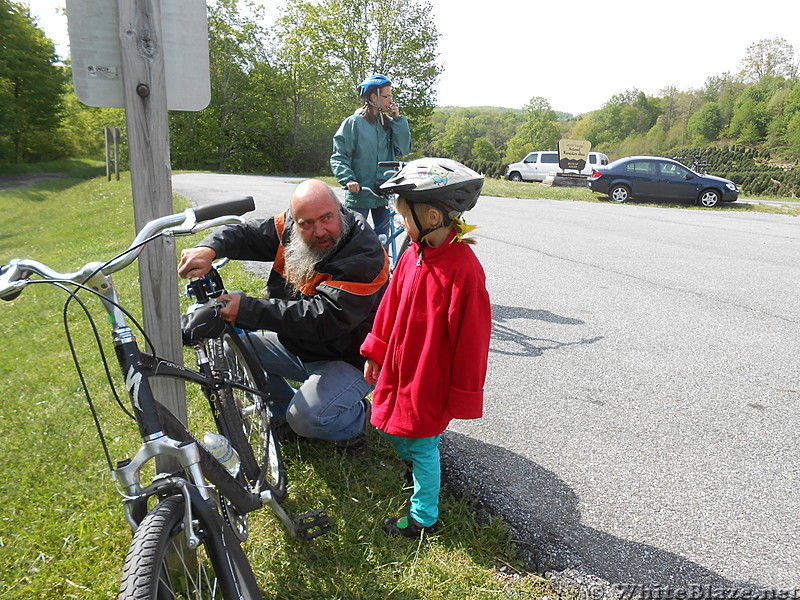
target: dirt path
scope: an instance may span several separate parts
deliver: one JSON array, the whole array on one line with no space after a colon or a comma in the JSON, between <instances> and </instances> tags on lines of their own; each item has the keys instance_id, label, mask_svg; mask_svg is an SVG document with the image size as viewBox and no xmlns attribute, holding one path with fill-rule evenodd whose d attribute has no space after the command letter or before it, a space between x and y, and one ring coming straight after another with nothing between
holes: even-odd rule
<instances>
[{"instance_id":1,"label":"dirt path","mask_svg":"<svg viewBox=\"0 0 800 600\"><path fill-rule=\"evenodd\" d=\"M5 190L30 186L39 183L48 179L58 178L64 176L64 172L53 172L51 173L34 173L14 175L6 175L0 176L0 190Z\"/></svg>"}]
</instances>

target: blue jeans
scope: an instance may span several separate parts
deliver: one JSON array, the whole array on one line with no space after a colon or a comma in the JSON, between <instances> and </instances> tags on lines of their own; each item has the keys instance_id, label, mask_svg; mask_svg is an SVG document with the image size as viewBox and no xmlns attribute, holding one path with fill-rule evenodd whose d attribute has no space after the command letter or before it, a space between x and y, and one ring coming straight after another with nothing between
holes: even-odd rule
<instances>
[{"instance_id":1,"label":"blue jeans","mask_svg":"<svg viewBox=\"0 0 800 600\"><path fill-rule=\"evenodd\" d=\"M380 432L395 448L402 459L412 463L414 486L414 490L411 499L410 515L416 521L426 527L432 526L439 518L439 496L441 485L441 469L439 445L441 435L419 439L404 438Z\"/></svg>"},{"instance_id":2,"label":"blue jeans","mask_svg":"<svg viewBox=\"0 0 800 600\"><path fill-rule=\"evenodd\" d=\"M271 411L277 422L285 420L297 434L301 436L335 441L354 438L362 429L366 415L364 404L360 401L374 389L365 380L362 372L352 365L343 361L322 361L305 363L285 348L274 332L263 331L240 333L247 345L251 343L265 371L269 374L267 387L273 403ZM287 383L286 378L303 384L296 390Z\"/></svg>"},{"instance_id":3,"label":"blue jeans","mask_svg":"<svg viewBox=\"0 0 800 600\"><path fill-rule=\"evenodd\" d=\"M389 230L389 212L387 206L382 206L369 209L353 208L352 209L360 214L367 220L371 210L372 215L373 229L377 235L384 235L388 236Z\"/></svg>"}]
</instances>

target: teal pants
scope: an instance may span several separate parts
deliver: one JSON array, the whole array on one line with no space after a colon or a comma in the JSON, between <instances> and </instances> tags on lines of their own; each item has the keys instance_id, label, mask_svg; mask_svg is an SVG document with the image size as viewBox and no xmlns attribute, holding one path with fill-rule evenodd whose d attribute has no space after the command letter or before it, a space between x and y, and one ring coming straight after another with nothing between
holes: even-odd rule
<instances>
[{"instance_id":1,"label":"teal pants","mask_svg":"<svg viewBox=\"0 0 800 600\"><path fill-rule=\"evenodd\" d=\"M381 432L397 451L400 457L412 464L414 485L414 489L411 500L410 516L423 526L431 526L438 521L439 513L439 496L441 485L441 473L439 444L441 435L416 439L399 437Z\"/></svg>"}]
</instances>

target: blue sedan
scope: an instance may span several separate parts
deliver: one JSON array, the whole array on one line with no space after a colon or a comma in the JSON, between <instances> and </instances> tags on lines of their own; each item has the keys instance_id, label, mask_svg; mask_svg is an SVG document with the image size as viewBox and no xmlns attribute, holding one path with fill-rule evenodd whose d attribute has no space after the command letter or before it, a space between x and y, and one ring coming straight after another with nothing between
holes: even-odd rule
<instances>
[{"instance_id":1,"label":"blue sedan","mask_svg":"<svg viewBox=\"0 0 800 600\"><path fill-rule=\"evenodd\" d=\"M605 166L598 166L589 178L588 183L592 191L607 195L616 202L624 202L631 198L642 199L648 198L690 200L703 207L715 207L721 202L733 202L737 200L739 192L735 183L729 180L710 175L700 175L678 162L670 159L647 156L635 156L617 160Z\"/></svg>"}]
</instances>

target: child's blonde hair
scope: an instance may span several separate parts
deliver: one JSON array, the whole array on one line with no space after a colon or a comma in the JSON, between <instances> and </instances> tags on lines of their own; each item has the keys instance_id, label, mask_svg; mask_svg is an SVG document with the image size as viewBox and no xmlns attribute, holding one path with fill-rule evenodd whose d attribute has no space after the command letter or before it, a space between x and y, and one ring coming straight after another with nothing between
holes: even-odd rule
<instances>
[{"instance_id":1,"label":"child's blonde hair","mask_svg":"<svg viewBox=\"0 0 800 600\"><path fill-rule=\"evenodd\" d=\"M457 241L468 244L476 244L478 241L471 237L467 238L462 236L475 228L467 225L460 216L456 217L450 217L442 207L432 203L426 203L422 202L412 203L402 196L397 196L395 203L395 207L398 212L409 213L416 207L420 207L424 209L422 214L426 214L427 210L432 209L437 210L442 217L442 226L454 228L458 233L454 241ZM420 213L416 215L421 218ZM430 225L430 222L423 225ZM449 224L444 222L449 220Z\"/></svg>"}]
</instances>

